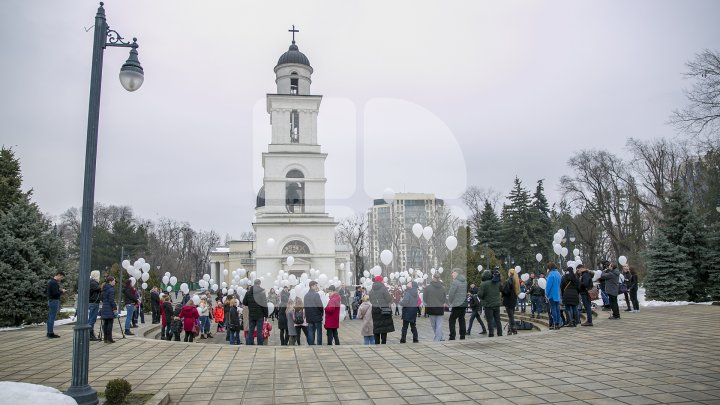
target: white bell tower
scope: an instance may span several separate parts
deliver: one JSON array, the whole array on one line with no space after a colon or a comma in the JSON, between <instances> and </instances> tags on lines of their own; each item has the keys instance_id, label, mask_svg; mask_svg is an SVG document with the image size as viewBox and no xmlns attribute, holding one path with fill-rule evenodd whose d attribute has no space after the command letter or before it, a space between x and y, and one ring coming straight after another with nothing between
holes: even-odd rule
<instances>
[{"instance_id":1,"label":"white bell tower","mask_svg":"<svg viewBox=\"0 0 720 405\"><path fill-rule=\"evenodd\" d=\"M267 109L272 127L271 143L261 157L264 170L263 185L257 197L255 230L257 238L256 259L257 278L264 277L263 288L273 288L278 271L283 270L299 275L313 267L331 278L336 275L335 262L335 220L325 212L325 186L326 180L324 167L327 154L323 153L317 139L317 118L322 96L310 94L311 77L313 70L307 57L299 51L294 39L295 30L293 25L293 40L288 51L281 55L275 67L277 94L267 94ZM289 267L285 264L288 256L295 257L294 265ZM268 244L268 239L274 240L275 244Z\"/></svg>"}]
</instances>

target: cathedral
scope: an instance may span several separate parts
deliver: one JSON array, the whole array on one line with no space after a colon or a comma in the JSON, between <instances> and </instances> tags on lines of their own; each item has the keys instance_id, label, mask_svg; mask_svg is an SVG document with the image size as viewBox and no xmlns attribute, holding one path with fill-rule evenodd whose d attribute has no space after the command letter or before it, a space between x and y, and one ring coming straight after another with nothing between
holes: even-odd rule
<instances>
[{"instance_id":1,"label":"cathedral","mask_svg":"<svg viewBox=\"0 0 720 405\"><path fill-rule=\"evenodd\" d=\"M307 56L299 50L294 37L296 31L293 26L293 40L288 50L280 56L274 70L276 77L276 92L266 96L267 111L270 116L271 132L271 141L266 152L262 153L263 183L256 200L254 229L256 236L255 241L229 241L228 246L214 249L211 255L211 275L217 280L229 281L229 276L222 277L221 269L234 270L241 267L255 272L258 278L263 277L263 287L271 288L280 270L299 276L313 268L331 279L336 276L341 280L345 280L344 269L350 254L335 245L335 220L325 210L325 162L327 155L318 143L317 122L322 96L311 94L311 78L313 69ZM288 263L289 255L295 259Z\"/></svg>"}]
</instances>

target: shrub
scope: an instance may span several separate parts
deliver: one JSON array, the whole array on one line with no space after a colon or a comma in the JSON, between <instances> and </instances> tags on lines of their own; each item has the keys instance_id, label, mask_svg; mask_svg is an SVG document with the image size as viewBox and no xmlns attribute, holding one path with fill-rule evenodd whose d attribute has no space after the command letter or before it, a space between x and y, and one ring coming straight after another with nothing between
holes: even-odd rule
<instances>
[{"instance_id":1,"label":"shrub","mask_svg":"<svg viewBox=\"0 0 720 405\"><path fill-rule=\"evenodd\" d=\"M131 391L131 384L127 380L123 379L115 379L108 382L106 386L105 396L107 401L107 405L116 405L123 404L127 396Z\"/></svg>"}]
</instances>

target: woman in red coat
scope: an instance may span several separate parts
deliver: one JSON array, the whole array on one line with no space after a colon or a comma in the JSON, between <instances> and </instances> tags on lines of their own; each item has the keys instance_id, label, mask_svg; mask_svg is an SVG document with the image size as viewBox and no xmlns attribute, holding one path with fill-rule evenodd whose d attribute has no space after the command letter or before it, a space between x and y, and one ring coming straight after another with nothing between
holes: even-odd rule
<instances>
[{"instance_id":1,"label":"woman in red coat","mask_svg":"<svg viewBox=\"0 0 720 405\"><path fill-rule=\"evenodd\" d=\"M341 297L335 290L335 286L331 285L327 290L329 295L329 301L324 310L325 312L325 326L328 344L332 346L334 338L335 345L340 345L338 334L338 331L340 319L340 313Z\"/></svg>"},{"instance_id":2,"label":"woman in red coat","mask_svg":"<svg viewBox=\"0 0 720 405\"><path fill-rule=\"evenodd\" d=\"M187 304L182 307L179 317L183 320L183 329L185 333L184 340L186 342L193 342L194 335L193 333L193 329L196 324L199 317L199 314L192 299L187 302Z\"/></svg>"}]
</instances>

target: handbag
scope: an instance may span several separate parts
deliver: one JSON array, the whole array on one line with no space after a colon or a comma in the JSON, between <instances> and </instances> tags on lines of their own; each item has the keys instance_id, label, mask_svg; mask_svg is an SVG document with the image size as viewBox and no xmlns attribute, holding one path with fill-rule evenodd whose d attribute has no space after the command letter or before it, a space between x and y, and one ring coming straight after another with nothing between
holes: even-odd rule
<instances>
[{"instance_id":1,"label":"handbag","mask_svg":"<svg viewBox=\"0 0 720 405\"><path fill-rule=\"evenodd\" d=\"M192 332L194 336L198 336L200 333L200 326L196 323L193 327Z\"/></svg>"},{"instance_id":2,"label":"handbag","mask_svg":"<svg viewBox=\"0 0 720 405\"><path fill-rule=\"evenodd\" d=\"M598 287L593 286L592 288L587 291L589 299L592 301L597 300L599 297L599 292L597 288Z\"/></svg>"},{"instance_id":3,"label":"handbag","mask_svg":"<svg viewBox=\"0 0 720 405\"><path fill-rule=\"evenodd\" d=\"M388 306L383 306L379 309L381 310L381 315L384 316L391 316L392 314L392 309Z\"/></svg>"}]
</instances>

